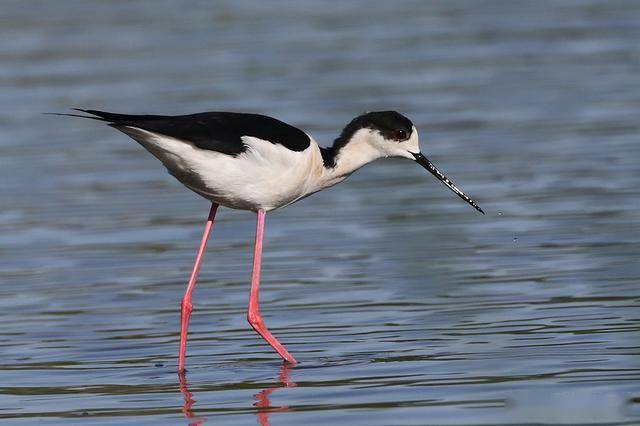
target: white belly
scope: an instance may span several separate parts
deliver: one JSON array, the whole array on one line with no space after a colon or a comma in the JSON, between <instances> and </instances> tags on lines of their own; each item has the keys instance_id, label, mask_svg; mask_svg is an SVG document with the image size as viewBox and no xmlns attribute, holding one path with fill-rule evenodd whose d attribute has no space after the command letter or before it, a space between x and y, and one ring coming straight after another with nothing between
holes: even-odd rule
<instances>
[{"instance_id":1,"label":"white belly","mask_svg":"<svg viewBox=\"0 0 640 426\"><path fill-rule=\"evenodd\" d=\"M128 128L126 133L140 143L163 163L170 173L186 186L211 201L230 208L256 211L262 209L269 211L285 206L318 190L317 185L323 169L319 148L314 140L306 150L299 152L291 151L281 145L251 137L242 137L243 142L249 147L246 151L236 156L200 149L189 143L138 129Z\"/></svg>"}]
</instances>

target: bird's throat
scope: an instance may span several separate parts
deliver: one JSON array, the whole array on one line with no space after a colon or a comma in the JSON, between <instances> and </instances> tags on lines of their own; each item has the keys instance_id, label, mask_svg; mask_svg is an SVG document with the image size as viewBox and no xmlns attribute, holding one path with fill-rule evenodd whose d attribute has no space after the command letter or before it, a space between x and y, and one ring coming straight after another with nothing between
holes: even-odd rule
<instances>
[{"instance_id":1,"label":"bird's throat","mask_svg":"<svg viewBox=\"0 0 640 426\"><path fill-rule=\"evenodd\" d=\"M380 152L364 141L360 140L354 139L340 147L322 148L321 151L324 164L322 178L324 187L332 186L342 181L358 169L371 162L381 158Z\"/></svg>"}]
</instances>

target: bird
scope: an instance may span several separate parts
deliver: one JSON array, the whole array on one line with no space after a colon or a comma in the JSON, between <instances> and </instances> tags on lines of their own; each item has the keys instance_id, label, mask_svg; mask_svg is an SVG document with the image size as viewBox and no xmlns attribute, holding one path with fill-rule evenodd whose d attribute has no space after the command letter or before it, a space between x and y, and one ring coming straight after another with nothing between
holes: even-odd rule
<instances>
[{"instance_id":1,"label":"bird","mask_svg":"<svg viewBox=\"0 0 640 426\"><path fill-rule=\"evenodd\" d=\"M286 364L297 364L296 360L267 328L260 313L259 294L263 241L266 213L288 206L312 194L340 183L361 167L381 158L400 158L412 161L422 166L467 203L484 215L483 210L440 171L420 150L418 131L410 119L395 110L366 112L350 120L330 147L321 147L312 136L300 129L270 116L252 113L232 112L206 112L184 115L132 115L89 109L72 108L77 112L56 114L93 119L103 122L132 138L159 160L174 177L186 187L208 200L211 204L192 270L180 306L180 336L177 368L179 373L185 373L188 327L193 305L193 294L204 252L219 206L253 212L257 215L247 319L250 325L278 354Z\"/></svg>"}]
</instances>

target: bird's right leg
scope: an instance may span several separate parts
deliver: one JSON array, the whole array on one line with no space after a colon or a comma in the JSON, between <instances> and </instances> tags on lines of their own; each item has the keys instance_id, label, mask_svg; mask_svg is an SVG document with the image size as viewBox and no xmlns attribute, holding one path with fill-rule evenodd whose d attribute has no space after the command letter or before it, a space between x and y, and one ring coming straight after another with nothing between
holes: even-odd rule
<instances>
[{"instance_id":1,"label":"bird's right leg","mask_svg":"<svg viewBox=\"0 0 640 426\"><path fill-rule=\"evenodd\" d=\"M265 220L265 211L261 209L257 211L256 235L254 249L254 255L250 294L247 318L250 325L280 356L286 362L293 364L298 363L294 358L286 349L270 332L265 325L259 309L259 291L263 240Z\"/></svg>"},{"instance_id":2,"label":"bird's right leg","mask_svg":"<svg viewBox=\"0 0 640 426\"><path fill-rule=\"evenodd\" d=\"M193 308L192 303L192 295L195 285L203 255L216 213L219 204L212 203L208 218L203 233L193 269L185 292L181 302L181 323L179 351L178 372L183 373L185 369L186 346L189 320Z\"/></svg>"}]
</instances>

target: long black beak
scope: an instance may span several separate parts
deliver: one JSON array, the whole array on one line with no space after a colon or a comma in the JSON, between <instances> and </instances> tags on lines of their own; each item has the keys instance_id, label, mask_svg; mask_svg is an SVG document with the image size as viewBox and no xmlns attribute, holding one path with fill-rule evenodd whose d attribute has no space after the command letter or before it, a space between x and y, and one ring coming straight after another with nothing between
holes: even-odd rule
<instances>
[{"instance_id":1,"label":"long black beak","mask_svg":"<svg viewBox=\"0 0 640 426\"><path fill-rule=\"evenodd\" d=\"M485 214L483 210L471 199L459 189L441 172L421 153L411 153L415 158L416 162L422 166L430 172L461 198L472 206L481 213Z\"/></svg>"}]
</instances>

